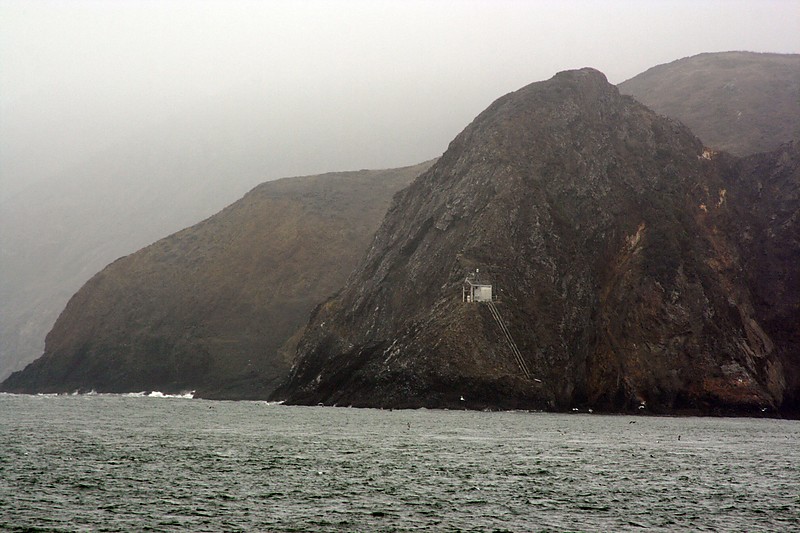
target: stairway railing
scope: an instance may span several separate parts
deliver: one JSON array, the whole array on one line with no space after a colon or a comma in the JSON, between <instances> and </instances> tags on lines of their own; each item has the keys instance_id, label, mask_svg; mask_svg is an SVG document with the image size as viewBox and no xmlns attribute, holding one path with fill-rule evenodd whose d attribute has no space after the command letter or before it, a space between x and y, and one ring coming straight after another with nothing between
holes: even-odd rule
<instances>
[{"instance_id":1,"label":"stairway railing","mask_svg":"<svg viewBox=\"0 0 800 533\"><path fill-rule=\"evenodd\" d=\"M530 379L531 375L523 358L507 327L494 303L490 301L486 302L494 319L497 323L520 369L526 378Z\"/></svg>"}]
</instances>

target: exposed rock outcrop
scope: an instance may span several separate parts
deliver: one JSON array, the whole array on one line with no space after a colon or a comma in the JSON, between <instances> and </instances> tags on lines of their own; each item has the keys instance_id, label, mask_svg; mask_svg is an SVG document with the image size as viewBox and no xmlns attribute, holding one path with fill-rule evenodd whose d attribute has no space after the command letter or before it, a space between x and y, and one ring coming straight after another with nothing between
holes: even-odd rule
<instances>
[{"instance_id":1,"label":"exposed rock outcrop","mask_svg":"<svg viewBox=\"0 0 800 533\"><path fill-rule=\"evenodd\" d=\"M584 69L561 73L498 99L463 131L434 166L397 195L367 255L341 292L317 308L301 341L289 380L274 396L293 403L396 407L436 407L637 410L652 412L778 413L796 394L796 346L797 324L796 272L787 278L794 288L781 289L767 281L761 289L751 281L764 268L779 277L800 260L796 246L781 248L783 239L796 240L796 155L772 155L741 161L709 151L684 125L659 115L617 91L598 70ZM737 182L751 182L784 157L790 158L780 176L781 197L763 201L791 218L790 226L765 221L758 205L743 215L753 190ZM477 271L499 297L496 305L532 377L526 378L486 304L462 303L462 285L468 273ZM784 231L768 252L780 257L779 267L768 258L753 259L768 232ZM765 303L780 298L778 308ZM738 243L744 231L751 240Z\"/></svg>"},{"instance_id":2,"label":"exposed rock outcrop","mask_svg":"<svg viewBox=\"0 0 800 533\"><path fill-rule=\"evenodd\" d=\"M220 398L265 398L288 371L292 351L291 336L306 323L313 306L339 289L366 249L394 193L431 165L430 161L417 166L390 170L350 172L286 179L264 183L215 216L115 262L97 274L74 295L48 335L44 355L19 372L12 374L2 385L2 390L18 392L69 392L73 391L124 392L151 390L170 392L196 390L200 396Z\"/></svg>"}]
</instances>

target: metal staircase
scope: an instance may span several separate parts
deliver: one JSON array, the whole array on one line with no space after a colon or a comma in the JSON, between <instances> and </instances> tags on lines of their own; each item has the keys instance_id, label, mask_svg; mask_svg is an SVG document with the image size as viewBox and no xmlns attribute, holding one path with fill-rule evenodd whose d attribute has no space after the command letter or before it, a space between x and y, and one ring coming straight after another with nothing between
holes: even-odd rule
<instances>
[{"instance_id":1,"label":"metal staircase","mask_svg":"<svg viewBox=\"0 0 800 533\"><path fill-rule=\"evenodd\" d=\"M486 301L492 315L501 330L520 369L526 378L530 379L531 375L523 358L498 310L492 301Z\"/></svg>"}]
</instances>

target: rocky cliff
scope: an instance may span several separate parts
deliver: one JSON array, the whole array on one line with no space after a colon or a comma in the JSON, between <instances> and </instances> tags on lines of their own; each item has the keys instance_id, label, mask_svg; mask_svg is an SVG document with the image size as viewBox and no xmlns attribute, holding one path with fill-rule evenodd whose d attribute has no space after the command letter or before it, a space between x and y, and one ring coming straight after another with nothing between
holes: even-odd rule
<instances>
[{"instance_id":1,"label":"rocky cliff","mask_svg":"<svg viewBox=\"0 0 800 533\"><path fill-rule=\"evenodd\" d=\"M114 262L89 280L72 298L47 337L44 355L3 382L2 390L20 392L69 392L75 390L117 392L152 390L171 392L194 390L201 396L223 398L264 398L288 372L291 348L281 348L306 321L315 304L337 291L363 254L388 207L391 196L431 164L392 170L349 172L266 182L213 217Z\"/></svg>"},{"instance_id":2,"label":"rocky cliff","mask_svg":"<svg viewBox=\"0 0 800 533\"><path fill-rule=\"evenodd\" d=\"M744 52L722 52L701 54L654 67L620 84L619 88L622 93L631 95L652 109L683 122L710 147L741 156L777 149L783 143L800 137L800 54L775 54Z\"/></svg>"},{"instance_id":3,"label":"rocky cliff","mask_svg":"<svg viewBox=\"0 0 800 533\"><path fill-rule=\"evenodd\" d=\"M735 162L727 175L726 183L731 202L724 228L740 245L741 268L747 286L751 291L755 317L768 335L766 346L779 356L784 372L782 378L787 383L783 410L800 416L800 144L796 141L784 145L773 152L755 155Z\"/></svg>"},{"instance_id":4,"label":"rocky cliff","mask_svg":"<svg viewBox=\"0 0 800 533\"><path fill-rule=\"evenodd\" d=\"M786 411L797 398L797 271L797 167L796 149L743 161L709 151L685 126L653 112L610 85L599 71L587 69L562 73L496 100L453 141L441 159L395 198L368 253L340 293L317 308L301 341L289 379L275 396L293 403L368 406L635 410L645 412L722 412L753 413ZM494 286L495 304L462 302L462 289L468 275ZM784 286L771 283L770 278L784 279ZM766 270L770 277L755 281Z\"/></svg>"}]
</instances>

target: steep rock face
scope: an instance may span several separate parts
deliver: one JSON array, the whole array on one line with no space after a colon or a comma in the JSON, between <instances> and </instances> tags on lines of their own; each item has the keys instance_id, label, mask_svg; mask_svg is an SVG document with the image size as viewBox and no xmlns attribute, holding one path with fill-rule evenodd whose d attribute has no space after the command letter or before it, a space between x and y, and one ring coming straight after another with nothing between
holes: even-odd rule
<instances>
[{"instance_id":1,"label":"steep rock face","mask_svg":"<svg viewBox=\"0 0 800 533\"><path fill-rule=\"evenodd\" d=\"M73 390L116 392L155 390L170 392L194 390L201 396L223 398L264 398L287 373L291 348L280 349L306 321L314 305L337 290L362 256L388 206L391 196L431 164L426 163L412 167L379 171L365 171L286 179L264 183L213 217L114 262L88 281L72 298L47 337L44 355L3 382L2 390L18 392L68 392Z\"/></svg>"},{"instance_id":2,"label":"steep rock face","mask_svg":"<svg viewBox=\"0 0 800 533\"><path fill-rule=\"evenodd\" d=\"M317 309L301 341L289 381L274 395L291 403L388 406L515 407L559 409L581 406L612 410L628 409L756 412L779 409L787 393L786 370L761 322L749 288L740 273L741 253L737 243L718 227L730 204L720 202L732 161L712 155L683 125L658 115L616 90L599 71L585 69L562 73L498 99L453 141L441 160L396 197L366 257L342 291ZM487 304L461 303L464 277L477 269L500 297L496 305L531 377L526 377Z\"/></svg>"},{"instance_id":3,"label":"steep rock face","mask_svg":"<svg viewBox=\"0 0 800 533\"><path fill-rule=\"evenodd\" d=\"M710 147L740 156L773 150L783 143L800 137L800 54L772 54L745 52L722 52L701 54L654 67L620 84L619 88L622 93L631 95L652 109L683 122Z\"/></svg>"},{"instance_id":4,"label":"steep rock face","mask_svg":"<svg viewBox=\"0 0 800 533\"><path fill-rule=\"evenodd\" d=\"M743 260L742 268L753 297L755 316L768 335L783 363L787 394L784 409L800 416L800 144L792 141L773 152L751 156L735 163L727 181L731 207L727 228L741 245Z\"/></svg>"}]
</instances>

